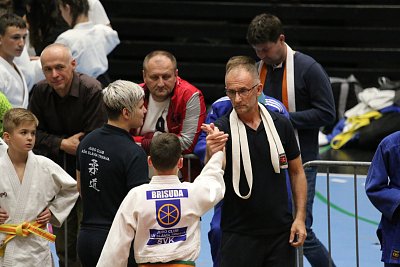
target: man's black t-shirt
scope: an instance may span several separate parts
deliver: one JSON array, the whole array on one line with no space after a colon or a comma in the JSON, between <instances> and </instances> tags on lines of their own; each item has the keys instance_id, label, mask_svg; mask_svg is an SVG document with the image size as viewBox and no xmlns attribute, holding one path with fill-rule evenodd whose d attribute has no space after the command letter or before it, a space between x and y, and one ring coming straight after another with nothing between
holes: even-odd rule
<instances>
[{"instance_id":1,"label":"man's black t-shirt","mask_svg":"<svg viewBox=\"0 0 400 267\"><path fill-rule=\"evenodd\" d=\"M271 162L269 144L262 121L256 131L245 125L249 147L253 176L253 186L250 198L243 199L236 195L233 189L232 180L232 145L231 138L229 138L226 147L226 165L224 177L226 185L226 191L222 211L221 226L223 231L235 232L244 234L257 235L267 235L287 231L291 226L293 220L292 213L288 207L288 195L285 175L285 171L281 169L281 173L275 173ZM285 151L288 162L299 156L300 152L298 147L293 128L289 120L280 114L269 112L271 115ZM229 120L229 114L215 121L215 125L221 130L231 135ZM241 162L241 173L239 189L242 195L248 194L249 189L244 172L242 160Z\"/></svg>"}]
</instances>

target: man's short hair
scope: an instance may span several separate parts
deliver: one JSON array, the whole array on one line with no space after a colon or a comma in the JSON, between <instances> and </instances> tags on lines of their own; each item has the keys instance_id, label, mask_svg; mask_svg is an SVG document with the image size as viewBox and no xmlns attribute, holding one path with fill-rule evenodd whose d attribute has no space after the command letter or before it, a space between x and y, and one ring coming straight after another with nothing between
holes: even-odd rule
<instances>
[{"instance_id":1,"label":"man's short hair","mask_svg":"<svg viewBox=\"0 0 400 267\"><path fill-rule=\"evenodd\" d=\"M30 122L35 123L36 128L37 127L39 122L38 121L37 117L30 111L26 109L22 108L13 108L9 110L4 114L3 122L3 126L4 132L6 132L10 133L13 131L22 124L26 122Z\"/></svg>"},{"instance_id":2,"label":"man's short hair","mask_svg":"<svg viewBox=\"0 0 400 267\"><path fill-rule=\"evenodd\" d=\"M42 51L40 57L42 57L42 56L46 50L51 49L55 47L65 50L65 53L67 53L70 60L73 60L72 52L70 48L64 44L60 43L54 43L47 45Z\"/></svg>"},{"instance_id":3,"label":"man's short hair","mask_svg":"<svg viewBox=\"0 0 400 267\"><path fill-rule=\"evenodd\" d=\"M156 170L163 171L172 170L177 164L181 156L181 147L179 139L175 134L171 133L163 133L153 137L150 147L150 157L153 165Z\"/></svg>"},{"instance_id":4,"label":"man's short hair","mask_svg":"<svg viewBox=\"0 0 400 267\"><path fill-rule=\"evenodd\" d=\"M103 91L103 99L106 111L109 119L115 120L120 116L123 109L125 108L131 112L133 112L138 105L140 101L144 96L144 91L142 87L135 83L129 81L121 80L117 80L107 86Z\"/></svg>"},{"instance_id":5,"label":"man's short hair","mask_svg":"<svg viewBox=\"0 0 400 267\"><path fill-rule=\"evenodd\" d=\"M25 21L20 17L17 15L11 13L9 14L5 14L0 17L0 35L4 35L8 27L10 27L14 26L18 28L23 29L27 28Z\"/></svg>"},{"instance_id":6,"label":"man's short hair","mask_svg":"<svg viewBox=\"0 0 400 267\"><path fill-rule=\"evenodd\" d=\"M256 45L265 43L270 42L276 42L281 34L284 34L282 24L279 18L271 14L263 13L264 14L257 15L251 22L248 27L247 36L247 40L250 45Z\"/></svg>"},{"instance_id":7,"label":"man's short hair","mask_svg":"<svg viewBox=\"0 0 400 267\"><path fill-rule=\"evenodd\" d=\"M245 70L251 74L255 79L259 79L259 76L255 61L253 58L246 56L232 56L228 61L226 65L226 75L233 70L236 69L240 68Z\"/></svg>"},{"instance_id":8,"label":"man's short hair","mask_svg":"<svg viewBox=\"0 0 400 267\"><path fill-rule=\"evenodd\" d=\"M170 59L172 63L175 70L177 69L177 61L174 55L171 53L167 51L161 50L155 50L146 55L143 62L143 70L146 71L149 60L154 57L160 55L164 56Z\"/></svg>"}]
</instances>

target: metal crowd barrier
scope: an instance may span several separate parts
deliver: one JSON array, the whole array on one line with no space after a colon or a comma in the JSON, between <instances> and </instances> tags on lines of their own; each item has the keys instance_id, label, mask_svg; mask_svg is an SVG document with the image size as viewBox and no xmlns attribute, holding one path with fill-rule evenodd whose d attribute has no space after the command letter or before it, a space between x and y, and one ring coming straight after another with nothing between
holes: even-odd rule
<instances>
[{"instance_id":1,"label":"metal crowd barrier","mask_svg":"<svg viewBox=\"0 0 400 267\"><path fill-rule=\"evenodd\" d=\"M193 176L192 169L193 162L191 161L199 161L199 158L194 154L185 154L183 155L184 161L187 161L187 177L185 177L185 181L186 180L189 182L193 182L196 177L191 177Z\"/></svg>"},{"instance_id":2,"label":"metal crowd barrier","mask_svg":"<svg viewBox=\"0 0 400 267\"><path fill-rule=\"evenodd\" d=\"M358 221L358 210L357 187L357 174L359 174L359 168L365 168L370 166L370 162L344 161L331 161L315 160L303 164L303 167L318 167L318 170L320 173L322 168L325 168L326 172L327 196L327 215L328 221L327 225L328 231L328 241L329 263L329 267L332 267L332 257L331 234L331 222L330 211L331 207L330 198L330 167L348 167L353 168L353 186L354 194L355 228L356 265L358 267L359 267L359 244ZM297 257L298 267L303 267L303 249L299 247Z\"/></svg>"}]
</instances>

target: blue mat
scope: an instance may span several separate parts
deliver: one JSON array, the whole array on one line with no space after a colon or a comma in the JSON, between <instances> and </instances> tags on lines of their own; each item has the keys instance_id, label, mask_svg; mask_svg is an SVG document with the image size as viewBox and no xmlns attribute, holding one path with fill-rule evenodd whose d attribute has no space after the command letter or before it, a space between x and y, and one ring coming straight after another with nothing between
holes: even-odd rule
<instances>
[{"instance_id":1,"label":"blue mat","mask_svg":"<svg viewBox=\"0 0 400 267\"><path fill-rule=\"evenodd\" d=\"M356 261L355 211L354 204L353 175L330 174L331 212L331 245L333 258L337 267L350 267L357 266ZM380 218L380 214L369 201L364 191L365 176L358 176L357 180L358 202L358 206L359 250L359 266L366 267L371 267L384 266L380 261L381 256L379 243L375 233ZM314 221L313 228L319 239L328 247L328 231L326 181L326 174L318 174L317 180L316 193L314 204ZM202 229L201 250L199 258L195 264L199 267L211 267L212 263L207 234L213 211L211 210L203 216L201 225ZM304 257L304 266L309 267L310 265Z\"/></svg>"}]
</instances>

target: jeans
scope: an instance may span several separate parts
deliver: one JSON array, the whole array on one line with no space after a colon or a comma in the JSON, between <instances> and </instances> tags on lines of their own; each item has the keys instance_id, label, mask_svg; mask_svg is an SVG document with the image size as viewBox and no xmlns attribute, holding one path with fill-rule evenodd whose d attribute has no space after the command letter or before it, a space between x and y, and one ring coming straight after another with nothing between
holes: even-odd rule
<instances>
[{"instance_id":1,"label":"jeans","mask_svg":"<svg viewBox=\"0 0 400 267\"><path fill-rule=\"evenodd\" d=\"M223 200L221 200L214 208L214 214L211 222L210 223L210 230L208 233L208 237L210 245L211 252L213 263L213 267L217 267L219 266L220 258L219 256L220 252L220 247L222 235L222 232L220 226L222 208Z\"/></svg>"},{"instance_id":2,"label":"jeans","mask_svg":"<svg viewBox=\"0 0 400 267\"><path fill-rule=\"evenodd\" d=\"M305 167L305 171L307 182L307 192L306 215L306 224L307 236L305 242L303 246L303 251L304 255L310 263L312 267L329 267L329 253L325 247L316 236L312 229L313 217L313 213L312 213L315 194L317 167ZM335 266L332 259L332 267L336 267Z\"/></svg>"}]
</instances>

